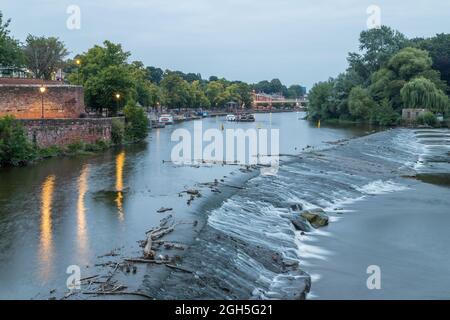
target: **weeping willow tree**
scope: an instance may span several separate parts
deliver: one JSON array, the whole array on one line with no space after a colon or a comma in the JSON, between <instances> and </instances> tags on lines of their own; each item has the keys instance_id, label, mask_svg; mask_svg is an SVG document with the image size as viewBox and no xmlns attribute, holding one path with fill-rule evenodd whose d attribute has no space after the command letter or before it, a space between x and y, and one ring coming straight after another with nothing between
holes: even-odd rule
<instances>
[{"instance_id":1,"label":"weeping willow tree","mask_svg":"<svg viewBox=\"0 0 450 320\"><path fill-rule=\"evenodd\" d=\"M450 99L445 94L442 90L438 89L433 82L423 77L419 77L412 80L405 84L401 91L401 95L402 101L405 107L412 108L423 108L428 109L434 112L447 113L449 109L450 105Z\"/></svg>"}]
</instances>

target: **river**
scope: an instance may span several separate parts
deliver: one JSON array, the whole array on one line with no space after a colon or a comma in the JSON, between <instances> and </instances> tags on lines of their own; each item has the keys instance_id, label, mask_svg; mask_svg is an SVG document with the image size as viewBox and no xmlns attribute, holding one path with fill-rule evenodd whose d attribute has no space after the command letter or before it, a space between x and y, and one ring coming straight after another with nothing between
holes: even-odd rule
<instances>
[{"instance_id":1,"label":"river","mask_svg":"<svg viewBox=\"0 0 450 320\"><path fill-rule=\"evenodd\" d=\"M352 275L337 284L335 278L347 265L335 257L352 252L349 246L333 247L336 241L326 240L347 235L355 205L367 203L366 217L380 202L370 205L370 200L378 194L402 194L406 201L402 202L402 212L408 212L415 186L439 199L449 199L449 188L401 177L414 175L419 170L424 172L422 179L426 180L438 173L450 173L445 163L448 150L448 131L425 133L434 137L421 139L413 130L397 129L366 136L373 129L362 127L317 127L294 113L258 114L255 123L227 123L221 118L207 118L202 121L203 128L280 128L280 153L300 155L283 157L278 174L272 177L260 176L257 171L247 172L236 166L222 165L179 166L168 161L174 144L171 140L172 131L183 127L193 132L195 122L187 122L161 129L153 130L145 143L110 150L101 154L51 159L26 167L0 170L0 298L47 299L51 297L60 298L66 290L67 268L72 265L80 266L83 277L101 272L100 263L120 257L138 256L141 252L137 242L145 237L145 232L155 226L167 215L155 212L162 207L174 208L170 213L181 225L169 239L189 244L180 264L195 273L185 273L148 267L140 268L136 275L123 275L123 280L159 299L184 298L194 299L211 298L304 298L312 278L311 298L339 298L326 289L334 285L335 292L340 293L338 286L352 284ZM292 204L324 208L331 214L330 226L304 235L295 230L286 217ZM203 197L188 206L182 191L214 180L223 178L224 184L219 195L206 188L201 189ZM428 201L422 208L448 220L445 203ZM369 232L357 235L350 240L372 246ZM416 254L426 251L425 243L413 243ZM442 243L433 257L437 259L440 253L448 260ZM357 270L347 272L361 279L368 275ZM363 251L352 265L366 263ZM381 264L397 253L393 251L382 256ZM399 222L391 233L406 232ZM242 185L244 189L227 188L225 184ZM444 279L448 274L444 268L438 275ZM401 268L390 278L405 274ZM366 222L362 220L357 226L363 231ZM405 218L412 225L423 222L409 219ZM425 237L434 231L424 227ZM389 221L389 211L385 211L384 222ZM395 292L401 295L403 287L395 287ZM350 299L354 290L348 285ZM411 265L409 275L415 272ZM374 224L371 230L378 233ZM439 262L431 260L430 266ZM333 145L326 142L339 141Z\"/></svg>"}]
</instances>

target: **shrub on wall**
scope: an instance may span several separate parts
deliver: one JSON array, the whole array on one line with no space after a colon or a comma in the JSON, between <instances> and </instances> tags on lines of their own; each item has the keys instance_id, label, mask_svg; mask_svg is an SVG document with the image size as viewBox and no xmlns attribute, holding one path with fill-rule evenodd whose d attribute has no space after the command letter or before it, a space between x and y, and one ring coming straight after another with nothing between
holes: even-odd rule
<instances>
[{"instance_id":1,"label":"shrub on wall","mask_svg":"<svg viewBox=\"0 0 450 320\"><path fill-rule=\"evenodd\" d=\"M147 136L149 127L149 122L144 110L142 107L137 106L135 102L130 101L124 109L124 113L126 121L125 130L125 140L128 142L136 142L144 140Z\"/></svg>"},{"instance_id":2,"label":"shrub on wall","mask_svg":"<svg viewBox=\"0 0 450 320\"><path fill-rule=\"evenodd\" d=\"M420 124L425 125L434 126L437 124L437 120L435 115L429 111L424 113L417 118L417 122Z\"/></svg>"},{"instance_id":3,"label":"shrub on wall","mask_svg":"<svg viewBox=\"0 0 450 320\"><path fill-rule=\"evenodd\" d=\"M111 139L112 143L117 145L122 143L123 142L125 127L123 121L122 121L119 119L113 119L112 121L111 134Z\"/></svg>"},{"instance_id":4,"label":"shrub on wall","mask_svg":"<svg viewBox=\"0 0 450 320\"><path fill-rule=\"evenodd\" d=\"M36 151L33 145L28 140L25 132L21 124L11 116L0 118L0 166L15 166L24 165L36 157Z\"/></svg>"}]
</instances>

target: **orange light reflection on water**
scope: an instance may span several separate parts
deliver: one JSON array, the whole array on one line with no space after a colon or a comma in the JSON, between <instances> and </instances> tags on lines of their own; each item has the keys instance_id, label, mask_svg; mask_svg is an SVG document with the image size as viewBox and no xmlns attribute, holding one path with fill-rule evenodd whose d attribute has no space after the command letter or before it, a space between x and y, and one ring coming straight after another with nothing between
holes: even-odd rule
<instances>
[{"instance_id":1,"label":"orange light reflection on water","mask_svg":"<svg viewBox=\"0 0 450 320\"><path fill-rule=\"evenodd\" d=\"M117 196L115 200L118 210L119 220L122 221L124 220L123 201L123 170L125 162L126 156L125 151L123 151L117 155L116 162L116 186Z\"/></svg>"}]
</instances>

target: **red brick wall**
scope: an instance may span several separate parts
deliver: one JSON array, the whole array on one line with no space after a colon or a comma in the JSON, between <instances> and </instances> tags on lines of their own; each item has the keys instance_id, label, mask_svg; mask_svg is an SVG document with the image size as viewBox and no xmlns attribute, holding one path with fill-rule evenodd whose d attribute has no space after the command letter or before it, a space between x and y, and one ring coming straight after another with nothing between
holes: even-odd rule
<instances>
[{"instance_id":1,"label":"red brick wall","mask_svg":"<svg viewBox=\"0 0 450 320\"><path fill-rule=\"evenodd\" d=\"M42 105L41 94L39 90L40 84L12 84L0 82L0 117L6 115L12 115L19 119L37 119L41 118L42 110ZM73 86L61 84L55 84L46 84L46 91L44 94L44 118L52 118L56 119L67 118L79 118L80 114L85 112L83 87L79 86Z\"/></svg>"},{"instance_id":2,"label":"red brick wall","mask_svg":"<svg viewBox=\"0 0 450 320\"><path fill-rule=\"evenodd\" d=\"M41 147L46 147L54 145L62 146L81 141L91 143L101 140L110 141L111 137L112 118L92 119L87 118L85 119L55 119L33 120L23 120L21 121L27 133L29 140Z\"/></svg>"}]
</instances>

